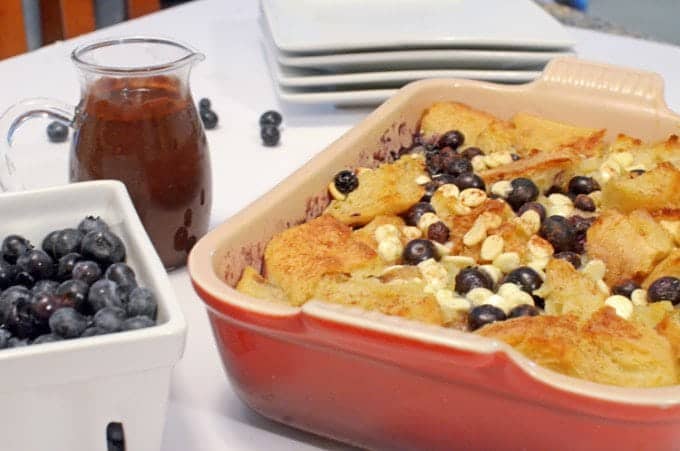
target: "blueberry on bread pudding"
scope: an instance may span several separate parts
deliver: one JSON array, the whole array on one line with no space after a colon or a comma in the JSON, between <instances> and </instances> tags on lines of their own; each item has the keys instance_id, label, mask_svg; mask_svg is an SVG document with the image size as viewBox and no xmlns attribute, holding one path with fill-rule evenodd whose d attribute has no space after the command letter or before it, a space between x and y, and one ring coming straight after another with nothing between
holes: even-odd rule
<instances>
[{"instance_id":1,"label":"blueberry on bread pudding","mask_svg":"<svg viewBox=\"0 0 680 451\"><path fill-rule=\"evenodd\" d=\"M413 147L394 154L394 161L339 172L329 181L330 203L320 216L275 234L264 250L263 274L248 266L236 288L250 296L298 306L312 299L356 307L502 340L538 364L567 375L610 385L645 387L672 385L680 382L680 309L674 308L680 301L680 140L674 136L657 143L646 143L621 134L608 143L603 129L579 127L520 112L506 121L460 103L437 103L424 111Z\"/></svg>"}]
</instances>

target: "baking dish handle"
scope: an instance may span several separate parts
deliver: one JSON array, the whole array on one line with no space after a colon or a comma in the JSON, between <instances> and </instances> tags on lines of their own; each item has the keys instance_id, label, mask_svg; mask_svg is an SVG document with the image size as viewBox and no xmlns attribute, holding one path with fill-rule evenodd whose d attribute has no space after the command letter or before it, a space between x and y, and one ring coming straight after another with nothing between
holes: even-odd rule
<instances>
[{"instance_id":1,"label":"baking dish handle","mask_svg":"<svg viewBox=\"0 0 680 451\"><path fill-rule=\"evenodd\" d=\"M635 69L618 67L602 63L583 60L572 57L560 57L549 62L540 78L536 80L535 84L542 89L557 89L561 91L567 90L578 96L588 95L588 90L597 90L600 97L603 91L610 93L613 101L620 102L633 103L638 106L642 104L657 109L667 109L664 94L664 82L662 77L656 73Z\"/></svg>"}]
</instances>

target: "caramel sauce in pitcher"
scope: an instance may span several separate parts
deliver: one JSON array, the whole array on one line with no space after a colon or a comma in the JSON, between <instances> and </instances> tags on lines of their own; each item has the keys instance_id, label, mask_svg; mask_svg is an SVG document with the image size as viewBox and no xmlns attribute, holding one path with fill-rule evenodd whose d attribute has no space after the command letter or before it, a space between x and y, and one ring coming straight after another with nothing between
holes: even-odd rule
<instances>
[{"instance_id":1,"label":"caramel sauce in pitcher","mask_svg":"<svg viewBox=\"0 0 680 451\"><path fill-rule=\"evenodd\" d=\"M211 206L211 177L209 156L205 135L190 94L176 78L164 76L133 78L102 78L92 84L79 105L74 126L75 130L70 159L70 177L72 181L103 179L118 179L126 185L138 213L164 265L169 269L183 265L191 248L199 238L207 232Z\"/></svg>"}]
</instances>

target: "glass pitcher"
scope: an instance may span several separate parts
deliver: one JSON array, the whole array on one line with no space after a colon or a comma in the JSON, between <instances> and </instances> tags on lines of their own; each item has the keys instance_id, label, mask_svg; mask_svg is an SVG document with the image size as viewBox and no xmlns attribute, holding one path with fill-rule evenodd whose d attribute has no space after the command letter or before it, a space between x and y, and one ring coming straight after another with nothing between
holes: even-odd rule
<instances>
[{"instance_id":1,"label":"glass pitcher","mask_svg":"<svg viewBox=\"0 0 680 451\"><path fill-rule=\"evenodd\" d=\"M0 157L6 164L0 164L0 183L3 190L21 190L25 187L13 163L12 139L17 128L27 119L37 116L47 116L73 128L73 135L69 163L69 177L71 182L99 179L118 179L126 185L139 215L164 265L169 269L183 265L192 246L208 229L212 195L210 159L203 127L189 89L189 77L192 65L205 57L188 46L170 40L155 38L132 37L103 41L78 47L71 53L71 59L79 71L81 87L80 103L74 108L55 100L45 99L25 100L10 108L0 119L0 136L8 137L0 142Z\"/></svg>"}]
</instances>

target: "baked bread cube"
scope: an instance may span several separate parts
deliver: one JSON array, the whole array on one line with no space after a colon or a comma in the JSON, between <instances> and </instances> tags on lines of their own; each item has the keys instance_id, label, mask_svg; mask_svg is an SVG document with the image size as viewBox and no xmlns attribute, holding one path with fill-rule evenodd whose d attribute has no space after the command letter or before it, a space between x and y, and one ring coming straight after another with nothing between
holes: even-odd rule
<instances>
[{"instance_id":1,"label":"baked bread cube","mask_svg":"<svg viewBox=\"0 0 680 451\"><path fill-rule=\"evenodd\" d=\"M341 275L323 277L318 284L314 293L314 298L333 303L360 307L367 310L376 310L388 315L394 315L427 323L441 325L443 321L439 305L433 295L424 292L425 283L421 280L412 279L404 280L396 280L386 283L374 278L352 277Z\"/></svg>"},{"instance_id":2,"label":"baked bread cube","mask_svg":"<svg viewBox=\"0 0 680 451\"><path fill-rule=\"evenodd\" d=\"M358 175L359 186L342 200L335 199L328 206L324 213L334 217L343 223L350 226L365 225L379 215L397 215L403 213L421 198L425 192L425 188L417 182L418 178L427 175L425 168L425 158L421 155L407 155L391 164L384 164L374 170L368 170L360 171Z\"/></svg>"},{"instance_id":3,"label":"baked bread cube","mask_svg":"<svg viewBox=\"0 0 680 451\"><path fill-rule=\"evenodd\" d=\"M433 142L448 131L457 130L463 134L465 139L462 147L479 146L477 140L483 132L493 124L503 122L488 113L474 109L464 104L452 102L441 102L433 105L425 111L421 120L420 131L421 135L426 141ZM487 144L494 141L493 134L487 132L482 140ZM506 134L510 126L507 122L497 127L503 130L502 137ZM487 148L481 148L486 152ZM499 139L505 140L505 137Z\"/></svg>"},{"instance_id":4,"label":"baked bread cube","mask_svg":"<svg viewBox=\"0 0 680 451\"><path fill-rule=\"evenodd\" d=\"M614 286L628 279L632 279L641 283L652 271L656 265L670 253L673 248L673 241L667 231L657 223L651 215L645 210L637 210L624 214L612 209L606 209L602 213L588 230L587 234L586 249L589 256L602 260L605 264L607 269L604 279L609 286Z\"/></svg>"},{"instance_id":5,"label":"baked bread cube","mask_svg":"<svg viewBox=\"0 0 680 451\"><path fill-rule=\"evenodd\" d=\"M637 176L628 173L610 180L602 189L602 206L606 208L614 208L625 213L641 208L651 212L667 209L680 209L680 170L669 163L661 163L656 167Z\"/></svg>"},{"instance_id":6,"label":"baked bread cube","mask_svg":"<svg viewBox=\"0 0 680 451\"><path fill-rule=\"evenodd\" d=\"M367 271L367 273L378 272L382 264L376 253L370 246L352 237L352 229L330 215L323 215L318 218L283 231L272 238L265 248L264 261L267 280L281 288L292 305L301 305L311 297L319 280L325 275L334 274L347 274L360 270Z\"/></svg>"},{"instance_id":7,"label":"baked bread cube","mask_svg":"<svg viewBox=\"0 0 680 451\"><path fill-rule=\"evenodd\" d=\"M566 260L552 258L548 263L545 270L546 278L544 284L534 293L544 298L545 302L545 312L549 315L559 315L572 314L585 319L603 306L606 295L600 290L595 281L588 275L578 271Z\"/></svg>"},{"instance_id":8,"label":"baked bread cube","mask_svg":"<svg viewBox=\"0 0 680 451\"><path fill-rule=\"evenodd\" d=\"M269 282L263 277L253 268L251 266L247 266L244 270L242 275L236 287L237 290L247 295L260 299L288 303L288 300L283 290L279 287Z\"/></svg>"},{"instance_id":9,"label":"baked bread cube","mask_svg":"<svg viewBox=\"0 0 680 451\"><path fill-rule=\"evenodd\" d=\"M643 288L647 289L653 282L662 277L668 276L680 278L680 249L676 248L664 259L656 265L652 271L641 284Z\"/></svg>"}]
</instances>

